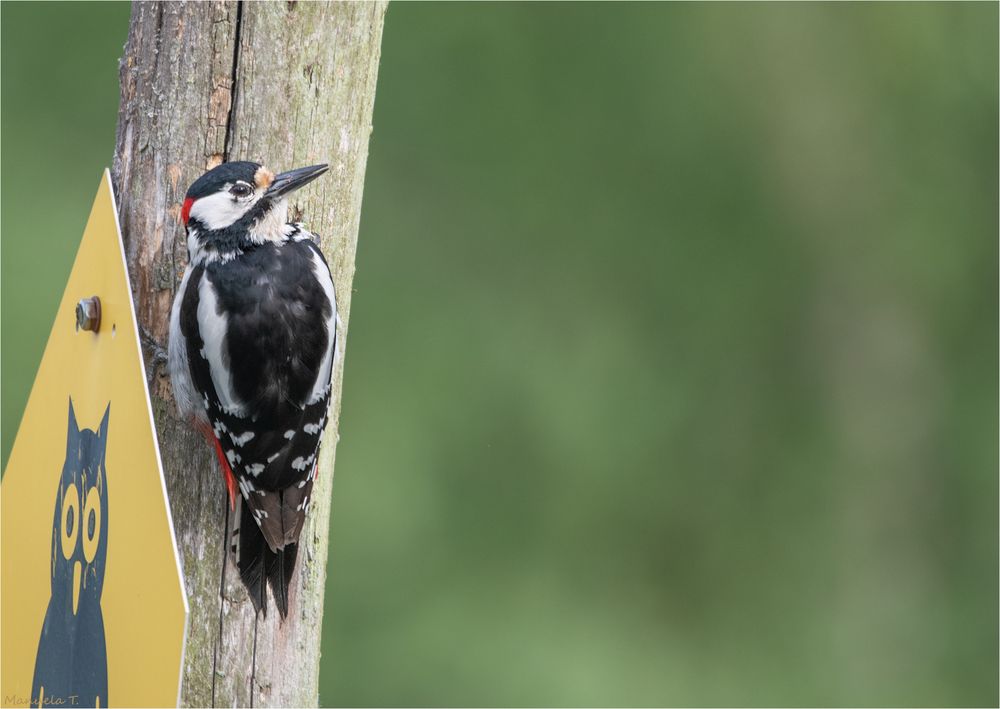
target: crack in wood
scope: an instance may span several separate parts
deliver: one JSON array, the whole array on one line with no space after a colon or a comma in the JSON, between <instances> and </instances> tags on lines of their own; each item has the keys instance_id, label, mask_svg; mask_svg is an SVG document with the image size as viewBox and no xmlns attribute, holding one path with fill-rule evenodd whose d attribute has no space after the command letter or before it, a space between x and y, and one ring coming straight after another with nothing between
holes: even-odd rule
<instances>
[{"instance_id":1,"label":"crack in wood","mask_svg":"<svg viewBox=\"0 0 1000 709\"><path fill-rule=\"evenodd\" d=\"M244 2L240 0L236 4L236 13L233 37L233 51L230 78L230 97L223 143L223 161L228 161L230 157L233 137L234 114L236 109L238 77ZM219 631L213 656L212 689L212 707L216 707L216 687L219 674L217 670L219 655L223 641L225 620L226 584L226 573L228 564L230 536L230 505L225 503L225 521L222 534L223 548L222 566L218 599L219 607ZM256 619L255 621L254 650L251 671L251 678L256 670ZM251 679L251 689L250 704L253 705L253 687Z\"/></svg>"},{"instance_id":2,"label":"crack in wood","mask_svg":"<svg viewBox=\"0 0 1000 709\"><path fill-rule=\"evenodd\" d=\"M249 700L249 705L252 709L254 705L256 670L257 642L260 613L255 613L254 626L254 634L252 656L252 667L249 690L250 692Z\"/></svg>"},{"instance_id":3,"label":"crack in wood","mask_svg":"<svg viewBox=\"0 0 1000 709\"><path fill-rule=\"evenodd\" d=\"M224 621L225 593L225 583L227 564L229 553L228 549L229 543L230 504L225 504L225 519L223 529L223 557L219 595L219 633L215 645L213 656L212 681L212 707L216 707L216 685L219 675L218 668L218 655L222 644Z\"/></svg>"},{"instance_id":4,"label":"crack in wood","mask_svg":"<svg viewBox=\"0 0 1000 709\"><path fill-rule=\"evenodd\" d=\"M236 4L236 14L234 31L233 54L231 74L229 111L227 116L223 152L223 161L229 161L232 149L234 114L236 108L241 40L241 33L243 20L244 0L239 0Z\"/></svg>"}]
</instances>

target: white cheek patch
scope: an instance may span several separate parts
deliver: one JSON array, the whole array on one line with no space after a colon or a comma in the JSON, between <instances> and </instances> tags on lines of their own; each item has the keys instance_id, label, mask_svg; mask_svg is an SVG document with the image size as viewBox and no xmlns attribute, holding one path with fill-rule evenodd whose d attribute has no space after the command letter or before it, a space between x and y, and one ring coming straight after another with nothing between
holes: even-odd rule
<instances>
[{"instance_id":1,"label":"white cheek patch","mask_svg":"<svg viewBox=\"0 0 1000 709\"><path fill-rule=\"evenodd\" d=\"M193 204L190 213L190 218L198 221L208 230L217 230L231 225L243 216L254 204L255 200L243 201L234 200L227 191L223 191L197 199Z\"/></svg>"}]
</instances>

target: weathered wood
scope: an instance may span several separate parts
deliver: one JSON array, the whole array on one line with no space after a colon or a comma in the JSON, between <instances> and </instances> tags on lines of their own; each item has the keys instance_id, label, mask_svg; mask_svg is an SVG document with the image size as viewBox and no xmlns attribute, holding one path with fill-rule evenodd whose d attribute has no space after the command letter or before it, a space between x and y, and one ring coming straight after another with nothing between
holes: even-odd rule
<instances>
[{"instance_id":1,"label":"weathered wood","mask_svg":"<svg viewBox=\"0 0 1000 709\"><path fill-rule=\"evenodd\" d=\"M254 663L255 615L231 559L224 556L225 495L219 472L208 447L176 413L163 360L171 304L187 256L179 215L185 189L213 159L251 159L278 170L329 161L332 171L293 197L291 212L319 234L336 282L343 327L340 340L343 348L348 328L355 252L385 3L255 2L139 2L133 5L129 35L121 65L121 101L113 175L140 326L171 507L191 608L182 684L182 705L236 705L308 706L317 704L319 651L326 568L330 498L339 416L343 358L335 371L332 413L320 460L320 472L311 513L303 534L287 620L280 623L276 612L258 620Z\"/></svg>"}]
</instances>

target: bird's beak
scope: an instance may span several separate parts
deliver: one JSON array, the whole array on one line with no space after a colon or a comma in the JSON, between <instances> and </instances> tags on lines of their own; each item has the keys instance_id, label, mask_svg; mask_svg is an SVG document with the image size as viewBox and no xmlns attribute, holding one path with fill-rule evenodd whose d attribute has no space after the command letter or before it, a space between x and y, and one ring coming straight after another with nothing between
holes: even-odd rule
<instances>
[{"instance_id":1,"label":"bird's beak","mask_svg":"<svg viewBox=\"0 0 1000 709\"><path fill-rule=\"evenodd\" d=\"M277 175L263 196L277 200L307 184L326 172L330 168L326 163L312 166L295 169Z\"/></svg>"}]
</instances>

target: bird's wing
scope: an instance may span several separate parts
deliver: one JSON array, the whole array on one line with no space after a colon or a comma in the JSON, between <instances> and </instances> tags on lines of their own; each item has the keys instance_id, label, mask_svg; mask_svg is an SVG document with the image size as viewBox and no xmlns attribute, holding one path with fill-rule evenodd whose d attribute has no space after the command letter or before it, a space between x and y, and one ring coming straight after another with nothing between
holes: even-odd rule
<instances>
[{"instance_id":1,"label":"bird's wing","mask_svg":"<svg viewBox=\"0 0 1000 709\"><path fill-rule=\"evenodd\" d=\"M192 380L216 436L240 485L241 492L272 549L297 540L308 508L314 470L330 402L331 376L337 346L336 303L329 270L317 246L305 240L278 246L268 245L230 263L216 263L194 268L180 310L181 329L185 337Z\"/></svg>"}]
</instances>

